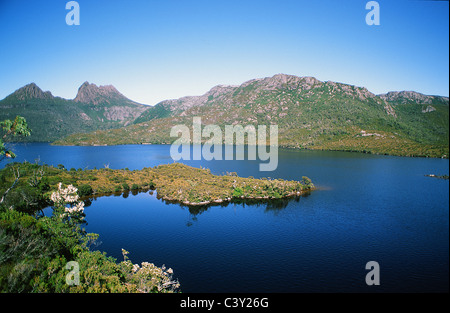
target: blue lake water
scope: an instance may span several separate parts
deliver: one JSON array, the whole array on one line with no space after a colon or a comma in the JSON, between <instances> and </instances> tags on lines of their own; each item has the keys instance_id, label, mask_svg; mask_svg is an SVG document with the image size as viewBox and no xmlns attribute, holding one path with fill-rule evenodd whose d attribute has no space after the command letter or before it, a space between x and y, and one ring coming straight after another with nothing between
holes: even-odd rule
<instances>
[{"instance_id":1,"label":"blue lake water","mask_svg":"<svg viewBox=\"0 0 450 313\"><path fill-rule=\"evenodd\" d=\"M310 177L318 188L309 195L283 203L248 205L232 203L225 206L215 206L198 211L175 204L166 204L156 198L155 194L144 193L96 198L85 210L88 231L100 234L101 245L97 248L121 260L121 247L131 252L129 256L134 263L146 261L173 268L184 292L443 292L449 292L449 181L423 176L427 174L449 174L449 159L410 158L338 152L280 150L278 169L272 172L259 172L259 161L184 161L187 165L208 167L212 173L236 172L241 176L267 177L300 180L303 175ZM17 144L13 149L18 156L15 161L33 161L37 159L50 165L64 164L68 168L88 168L101 167L138 169L172 162L169 152L170 145L140 145L93 147L61 147L44 144ZM380 286L369 286L365 284L366 264L370 261L377 261L380 266Z\"/></svg>"}]
</instances>

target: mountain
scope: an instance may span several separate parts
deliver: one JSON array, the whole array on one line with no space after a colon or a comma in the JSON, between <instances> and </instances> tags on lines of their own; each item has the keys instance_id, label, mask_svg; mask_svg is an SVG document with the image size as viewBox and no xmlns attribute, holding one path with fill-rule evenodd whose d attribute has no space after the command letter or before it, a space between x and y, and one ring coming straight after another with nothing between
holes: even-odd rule
<instances>
[{"instance_id":1,"label":"mountain","mask_svg":"<svg viewBox=\"0 0 450 313\"><path fill-rule=\"evenodd\" d=\"M170 138L170 130L172 126L182 124L192 127L192 117L197 116L202 117L202 125L214 124L220 126L224 133L224 125L264 125L277 124L279 129L279 144L284 147L333 150L358 151L372 153L417 156L448 157L449 123L449 97L429 96L414 92L391 92L380 95L375 95L365 88L331 81L322 82L313 77L299 77L291 75L278 74L271 77L250 80L238 86L216 86L203 95L163 101L152 107L148 107L140 116L135 119L134 124L123 128L70 136L55 143L73 145L114 144L171 143L177 138Z\"/></svg>"},{"instance_id":2,"label":"mountain","mask_svg":"<svg viewBox=\"0 0 450 313\"><path fill-rule=\"evenodd\" d=\"M29 126L32 130L32 136L24 138L16 138L20 141L50 142L75 133L89 132L95 130L116 128L125 126L131 123L146 110L149 106L137 103L125 97L114 86L98 86L84 82L79 89L75 99L69 100L54 96L48 91L42 91L35 83L31 83L15 91L0 102L0 120L13 119L17 114L25 117Z\"/></svg>"},{"instance_id":3,"label":"mountain","mask_svg":"<svg viewBox=\"0 0 450 313\"><path fill-rule=\"evenodd\" d=\"M74 99L75 102L82 103L89 103L95 105L103 104L107 105L120 104L136 105L139 103L132 101L127 98L117 90L114 86L110 85L102 86L98 86L90 83L86 81L79 88L76 96Z\"/></svg>"},{"instance_id":4,"label":"mountain","mask_svg":"<svg viewBox=\"0 0 450 313\"><path fill-rule=\"evenodd\" d=\"M17 90L6 98L7 99L11 101L24 101L30 99L41 99L46 100L53 99L53 96L49 91L43 92L35 83L31 83Z\"/></svg>"}]
</instances>

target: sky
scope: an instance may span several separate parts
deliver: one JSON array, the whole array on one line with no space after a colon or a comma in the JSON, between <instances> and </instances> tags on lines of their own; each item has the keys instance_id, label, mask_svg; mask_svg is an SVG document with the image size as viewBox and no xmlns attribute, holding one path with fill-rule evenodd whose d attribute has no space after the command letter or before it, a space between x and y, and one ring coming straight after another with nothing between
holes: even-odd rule
<instances>
[{"instance_id":1,"label":"sky","mask_svg":"<svg viewBox=\"0 0 450 313\"><path fill-rule=\"evenodd\" d=\"M53 95L73 100L80 85L85 81L99 85L113 85L128 98L144 104L154 105L163 100L203 94L216 85L238 85L250 79L266 77L281 73L299 76L313 76L322 81L335 81L364 87L376 94L392 91L411 90L432 95L449 96L449 1L390 0L379 1L380 25L366 25L366 15L371 11L365 8L368 1L350 0L222 0L188 0L128 1L78 0L81 25L66 25L66 15L72 10L66 10L66 0L35 1L23 0L0 0L0 100L28 83L34 82L42 89L51 91Z\"/></svg>"}]
</instances>

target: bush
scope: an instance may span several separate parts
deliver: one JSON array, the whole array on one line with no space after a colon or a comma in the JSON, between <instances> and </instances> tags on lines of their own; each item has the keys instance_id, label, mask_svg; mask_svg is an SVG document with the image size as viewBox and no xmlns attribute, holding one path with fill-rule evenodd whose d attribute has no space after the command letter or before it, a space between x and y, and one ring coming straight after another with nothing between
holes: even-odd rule
<instances>
[{"instance_id":1,"label":"bush","mask_svg":"<svg viewBox=\"0 0 450 313\"><path fill-rule=\"evenodd\" d=\"M301 183L308 189L311 189L313 186L311 179L305 176L303 176L302 179Z\"/></svg>"},{"instance_id":2,"label":"bush","mask_svg":"<svg viewBox=\"0 0 450 313\"><path fill-rule=\"evenodd\" d=\"M83 184L78 188L78 192L77 192L80 197L92 195L93 194L93 190L91 186L88 184Z\"/></svg>"},{"instance_id":3,"label":"bush","mask_svg":"<svg viewBox=\"0 0 450 313\"><path fill-rule=\"evenodd\" d=\"M139 185L135 184L132 184L131 189L132 190L138 190L139 189Z\"/></svg>"},{"instance_id":4,"label":"bush","mask_svg":"<svg viewBox=\"0 0 450 313\"><path fill-rule=\"evenodd\" d=\"M243 191L240 187L237 187L233 190L232 195L234 197L239 197L243 196L244 192Z\"/></svg>"},{"instance_id":5,"label":"bush","mask_svg":"<svg viewBox=\"0 0 450 313\"><path fill-rule=\"evenodd\" d=\"M130 189L129 185L127 183L123 183L122 186L124 191L129 191Z\"/></svg>"},{"instance_id":6,"label":"bush","mask_svg":"<svg viewBox=\"0 0 450 313\"><path fill-rule=\"evenodd\" d=\"M20 186L20 188L16 188L11 190L4 199L3 205L6 207L13 207L19 211L23 211L32 212L41 208L46 202L39 189L34 187L26 186Z\"/></svg>"},{"instance_id":7,"label":"bush","mask_svg":"<svg viewBox=\"0 0 450 313\"><path fill-rule=\"evenodd\" d=\"M271 196L276 199L279 199L283 197L276 191L272 193Z\"/></svg>"},{"instance_id":8,"label":"bush","mask_svg":"<svg viewBox=\"0 0 450 313\"><path fill-rule=\"evenodd\" d=\"M41 193L43 193L50 190L50 188L49 181L47 177L43 177L40 181L39 186L38 186Z\"/></svg>"}]
</instances>

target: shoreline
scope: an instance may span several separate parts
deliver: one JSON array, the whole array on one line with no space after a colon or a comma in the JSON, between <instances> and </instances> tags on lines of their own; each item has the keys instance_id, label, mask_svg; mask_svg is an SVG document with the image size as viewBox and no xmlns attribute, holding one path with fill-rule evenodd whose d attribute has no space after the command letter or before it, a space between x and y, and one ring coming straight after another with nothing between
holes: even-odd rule
<instances>
[{"instance_id":1,"label":"shoreline","mask_svg":"<svg viewBox=\"0 0 450 313\"><path fill-rule=\"evenodd\" d=\"M362 148L361 150L349 148L335 149L314 148L306 147L299 147L288 145L279 145L278 148L283 149L295 151L300 151L304 150L311 151L324 151L345 152L358 153L376 155L381 155L402 157L417 158L426 158L445 159L449 159L449 155L437 156L432 156L417 154L406 153L402 154L403 153L378 152L374 152L366 148ZM53 146L66 147L86 147L93 146L91 147L110 146L119 146L134 145L138 146L143 145L171 145L171 143L129 143L107 144L60 144L53 142L46 142ZM244 146L248 146L246 143Z\"/></svg>"}]
</instances>

